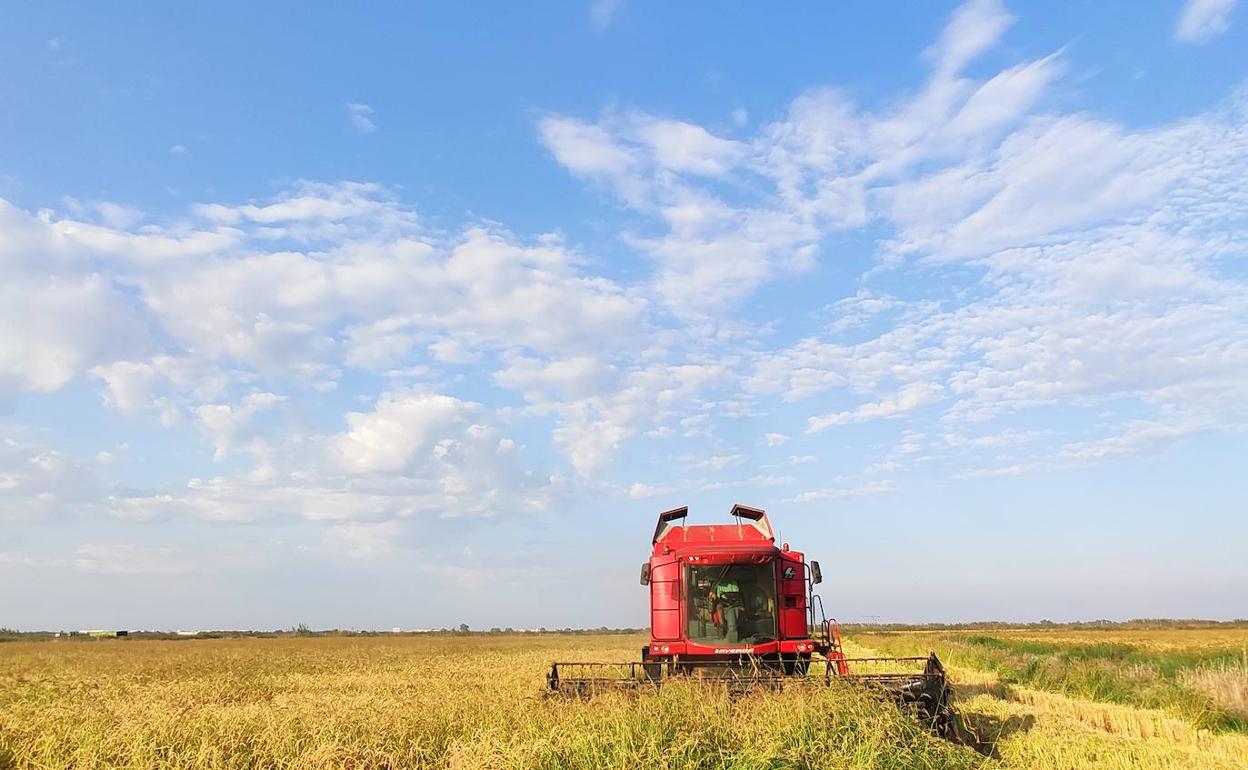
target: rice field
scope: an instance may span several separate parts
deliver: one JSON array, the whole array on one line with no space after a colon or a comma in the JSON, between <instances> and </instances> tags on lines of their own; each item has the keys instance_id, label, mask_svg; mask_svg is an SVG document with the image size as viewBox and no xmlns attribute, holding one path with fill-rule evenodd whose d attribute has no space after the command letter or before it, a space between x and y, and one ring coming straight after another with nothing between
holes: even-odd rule
<instances>
[{"instance_id":1,"label":"rice field","mask_svg":"<svg viewBox=\"0 0 1248 770\"><path fill-rule=\"evenodd\" d=\"M552 659L633 660L644 638L627 636L509 635L202 639L171 641L133 639L0 643L0 768L769 768L1248 768L1248 741L1242 709L1248 629L1152 634L1137 631L1097 632L1091 637L1018 631L856 634L850 652L907 653L934 649L949 662L958 691L957 708L964 722L962 745L936 739L896 709L852 688L803 684L742 698L696 683L669 684L660 692L569 700L545 697L543 677ZM1136 695L1129 684L1146 684Z\"/></svg>"},{"instance_id":2,"label":"rice field","mask_svg":"<svg viewBox=\"0 0 1248 770\"><path fill-rule=\"evenodd\" d=\"M949 668L958 690L957 707L965 729L965 741L1008 767L1061 768L1248 768L1248 710L1243 709L1248 688L1248 626L1230 625L1197 629L1020 630L863 633L854 635L855 644L882 654L907 655L935 649Z\"/></svg>"}]
</instances>

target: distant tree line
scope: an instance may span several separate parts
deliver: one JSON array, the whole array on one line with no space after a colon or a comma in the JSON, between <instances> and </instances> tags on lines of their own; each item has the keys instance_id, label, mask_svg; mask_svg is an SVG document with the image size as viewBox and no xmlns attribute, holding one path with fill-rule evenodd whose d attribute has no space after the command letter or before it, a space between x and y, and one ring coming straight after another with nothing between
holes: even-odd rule
<instances>
[{"instance_id":1,"label":"distant tree line","mask_svg":"<svg viewBox=\"0 0 1248 770\"><path fill-rule=\"evenodd\" d=\"M1248 626L1248 619L1238 619L1226 621L1217 621L1197 619L1133 619L1125 621L1098 620L1086 621L1057 622L1046 620L1031 622L984 621L961 623L931 623L919 624L897 623L841 623L841 629L845 632L979 630L1041 630L1046 629L1059 630L1132 629L1191 629L1237 627Z\"/></svg>"},{"instance_id":2,"label":"distant tree line","mask_svg":"<svg viewBox=\"0 0 1248 770\"><path fill-rule=\"evenodd\" d=\"M604 626L593 628L553 628L519 629L512 627L492 627L488 629L473 629L466 623L446 628L392 631L333 629L313 630L303 622L292 628L273 630L240 630L184 632L130 630L125 638L172 640L236 638L324 637L364 637L540 634L557 635L636 635L649 633L647 628L611 628ZM840 626L845 633L860 633L905 631L1006 630L1010 629L1039 630L1151 629L1193 629L1243 627L1248 626L1248 619L1221 621L1194 619L1163 619L1101 620L1068 622L1040 621L1023 623L1002 621L984 621L964 623L847 623ZM87 634L74 632L26 631L0 627L0 642L52 640L57 638L87 641L95 639Z\"/></svg>"},{"instance_id":3,"label":"distant tree line","mask_svg":"<svg viewBox=\"0 0 1248 770\"><path fill-rule=\"evenodd\" d=\"M445 628L395 631L336 629L313 630L305 624L301 623L292 628L271 630L226 630L187 632L130 630L123 638L155 640L176 640L242 638L323 637L451 636L468 635L550 634L561 635L634 635L649 632L643 628L610 628L603 626L595 628L550 628L524 629L493 627L487 630L472 629L466 624ZM30 641L61 639L79 641L98 641L96 637L81 632L21 631L0 627L0 642L21 640Z\"/></svg>"}]
</instances>

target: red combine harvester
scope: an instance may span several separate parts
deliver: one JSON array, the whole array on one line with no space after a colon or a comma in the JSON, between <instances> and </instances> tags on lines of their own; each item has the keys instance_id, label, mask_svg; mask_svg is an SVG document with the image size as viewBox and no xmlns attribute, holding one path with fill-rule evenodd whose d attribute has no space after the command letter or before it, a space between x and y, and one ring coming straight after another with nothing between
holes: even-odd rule
<instances>
[{"instance_id":1,"label":"red combine harvester","mask_svg":"<svg viewBox=\"0 0 1248 770\"><path fill-rule=\"evenodd\" d=\"M554 662L547 677L551 690L583 696L602 690L658 687L670 676L690 676L725 682L734 693L758 687L777 688L795 680L831 682L838 680L860 683L886 693L903 705L908 705L939 734L951 735L954 730L946 672L934 653L925 658L848 658L843 652L838 622L825 616L821 599L812 588L822 580L818 561L806 562L802 553L790 550L788 543L778 546L766 511L738 504L732 508L733 524L687 526L687 506L661 513L653 537L651 558L642 566L641 583L649 586L651 638L637 663ZM921 671L899 672L904 666Z\"/></svg>"}]
</instances>

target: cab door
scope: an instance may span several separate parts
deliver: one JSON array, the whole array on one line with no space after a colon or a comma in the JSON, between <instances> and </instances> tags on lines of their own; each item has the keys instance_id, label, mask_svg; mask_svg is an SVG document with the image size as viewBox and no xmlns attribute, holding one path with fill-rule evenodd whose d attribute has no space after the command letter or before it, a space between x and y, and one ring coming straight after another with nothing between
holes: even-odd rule
<instances>
[{"instance_id":1,"label":"cab door","mask_svg":"<svg viewBox=\"0 0 1248 770\"><path fill-rule=\"evenodd\" d=\"M778 593L780 637L784 639L802 639L811 637L807 624L806 577L806 567L800 554L785 551L777 561Z\"/></svg>"},{"instance_id":2,"label":"cab door","mask_svg":"<svg viewBox=\"0 0 1248 770\"><path fill-rule=\"evenodd\" d=\"M667 641L677 641L682 638L681 633L683 627L680 585L680 563L673 557L657 557L652 560L650 583L651 632L654 640Z\"/></svg>"}]
</instances>

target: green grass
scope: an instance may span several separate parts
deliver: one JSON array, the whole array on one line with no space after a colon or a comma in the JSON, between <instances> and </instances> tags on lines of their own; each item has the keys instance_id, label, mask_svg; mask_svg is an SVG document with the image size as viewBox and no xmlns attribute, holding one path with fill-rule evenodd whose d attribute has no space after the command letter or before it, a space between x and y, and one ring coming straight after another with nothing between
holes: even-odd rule
<instances>
[{"instance_id":1,"label":"green grass","mask_svg":"<svg viewBox=\"0 0 1248 770\"><path fill-rule=\"evenodd\" d=\"M1219 731L1248 732L1248 719L1218 703L1216 699L1185 684L1183 672L1223 668L1239 664L1242 652L1230 649L1175 649L1153 648L1117 641L1079 643L1010 637L1006 635L918 634L901 632L857 636L858 641L888 654L917 654L934 648L946 663L994 673L1003 684L1019 684L1091 700L1165 710L1201 728Z\"/></svg>"}]
</instances>

